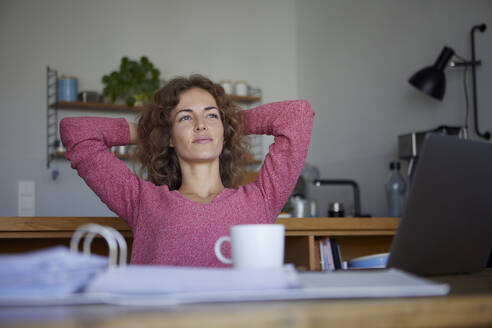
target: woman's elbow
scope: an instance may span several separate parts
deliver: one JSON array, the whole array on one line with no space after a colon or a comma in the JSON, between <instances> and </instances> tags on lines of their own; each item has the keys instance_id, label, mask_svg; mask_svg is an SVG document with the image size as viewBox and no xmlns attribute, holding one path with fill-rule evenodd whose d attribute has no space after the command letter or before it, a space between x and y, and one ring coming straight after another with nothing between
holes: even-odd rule
<instances>
[{"instance_id":1,"label":"woman's elbow","mask_svg":"<svg viewBox=\"0 0 492 328\"><path fill-rule=\"evenodd\" d=\"M301 114L309 117L313 117L315 114L314 110L312 109L311 105L308 100L303 99L295 101L296 105L297 106L294 106L298 112L303 113Z\"/></svg>"},{"instance_id":2,"label":"woman's elbow","mask_svg":"<svg viewBox=\"0 0 492 328\"><path fill-rule=\"evenodd\" d=\"M73 134L73 131L77 130L77 128L76 119L72 117L68 117L61 119L59 124L60 138L64 146L68 148L71 138L71 134Z\"/></svg>"}]
</instances>

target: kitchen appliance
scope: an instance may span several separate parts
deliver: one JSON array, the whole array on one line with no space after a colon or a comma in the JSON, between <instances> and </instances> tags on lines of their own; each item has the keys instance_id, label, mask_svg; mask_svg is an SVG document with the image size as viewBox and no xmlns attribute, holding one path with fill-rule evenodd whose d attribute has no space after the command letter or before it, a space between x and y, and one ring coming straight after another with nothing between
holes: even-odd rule
<instances>
[{"instance_id":1,"label":"kitchen appliance","mask_svg":"<svg viewBox=\"0 0 492 328\"><path fill-rule=\"evenodd\" d=\"M454 136L460 139L469 139L466 127L442 125L432 130L418 132L414 132L398 136L398 150L399 158L409 162L407 174L411 178L418 160L420 154L422 150L423 142L427 134L437 134L441 135Z\"/></svg>"}]
</instances>

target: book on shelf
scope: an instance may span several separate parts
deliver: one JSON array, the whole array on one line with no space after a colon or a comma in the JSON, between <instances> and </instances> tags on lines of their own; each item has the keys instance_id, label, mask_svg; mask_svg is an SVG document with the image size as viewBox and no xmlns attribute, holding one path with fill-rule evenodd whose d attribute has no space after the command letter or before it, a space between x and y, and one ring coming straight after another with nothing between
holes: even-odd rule
<instances>
[{"instance_id":1,"label":"book on shelf","mask_svg":"<svg viewBox=\"0 0 492 328\"><path fill-rule=\"evenodd\" d=\"M323 243L322 241L325 256L325 260L327 264L326 266L326 270L330 271L334 271L335 270L333 254L331 246L330 238L328 237L323 240Z\"/></svg>"},{"instance_id":2,"label":"book on shelf","mask_svg":"<svg viewBox=\"0 0 492 328\"><path fill-rule=\"evenodd\" d=\"M319 252L318 252L320 259L320 267L321 271L325 271L327 268L328 262L327 264L325 251L324 249L323 240L318 240L318 245L317 249L319 249Z\"/></svg>"},{"instance_id":3,"label":"book on shelf","mask_svg":"<svg viewBox=\"0 0 492 328\"><path fill-rule=\"evenodd\" d=\"M331 245L334 262L335 271L336 270L342 269L342 259L339 245L335 238L330 238L330 243Z\"/></svg>"},{"instance_id":4,"label":"book on shelf","mask_svg":"<svg viewBox=\"0 0 492 328\"><path fill-rule=\"evenodd\" d=\"M332 237L325 237L327 238L315 239L315 253L314 257L315 263L315 270L322 271L333 271L343 269L343 263L340 248L338 243L336 239Z\"/></svg>"},{"instance_id":5,"label":"book on shelf","mask_svg":"<svg viewBox=\"0 0 492 328\"><path fill-rule=\"evenodd\" d=\"M317 251L315 251L314 254L314 270L318 270L316 271L322 270L322 266L323 266L321 257L319 252ZM320 240L316 239L315 240L315 250L320 250Z\"/></svg>"}]
</instances>

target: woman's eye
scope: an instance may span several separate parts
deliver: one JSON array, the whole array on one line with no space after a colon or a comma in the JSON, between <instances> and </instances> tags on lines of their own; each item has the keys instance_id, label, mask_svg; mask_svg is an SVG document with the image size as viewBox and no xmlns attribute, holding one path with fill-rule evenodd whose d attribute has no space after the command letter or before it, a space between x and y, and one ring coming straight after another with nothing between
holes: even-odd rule
<instances>
[{"instance_id":1,"label":"woman's eye","mask_svg":"<svg viewBox=\"0 0 492 328\"><path fill-rule=\"evenodd\" d=\"M208 116L208 117L216 119L219 117L218 115L214 113L210 113Z\"/></svg>"},{"instance_id":2,"label":"woman's eye","mask_svg":"<svg viewBox=\"0 0 492 328\"><path fill-rule=\"evenodd\" d=\"M189 115L184 115L186 116L182 116L181 119L180 117L178 121L182 122L180 121L190 120L191 118L191 116Z\"/></svg>"}]
</instances>

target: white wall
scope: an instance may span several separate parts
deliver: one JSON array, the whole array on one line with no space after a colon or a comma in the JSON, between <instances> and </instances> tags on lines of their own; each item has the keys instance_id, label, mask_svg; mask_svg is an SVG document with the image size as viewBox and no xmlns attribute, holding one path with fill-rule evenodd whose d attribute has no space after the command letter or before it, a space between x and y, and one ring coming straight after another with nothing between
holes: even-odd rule
<instances>
[{"instance_id":1,"label":"white wall","mask_svg":"<svg viewBox=\"0 0 492 328\"><path fill-rule=\"evenodd\" d=\"M473 25L484 22L488 24L488 31L476 36L477 58L482 59L483 65L477 71L480 130L492 130L492 95L490 91L492 80L492 1L441 1L409 1L381 0L376 1L318 0L297 1L298 47L298 81L300 97L309 99L316 111L316 115L308 161L320 167L323 178L352 178L360 184L362 197L362 211L377 216L386 216L386 204L384 186L388 172L388 162L397 158L397 135L405 133L430 129L442 124L453 125L464 125L465 105L462 78L463 69L447 70L447 92L443 101L439 102L413 89L406 81L417 70L434 62L443 46L451 46L460 56L470 57L470 30ZM352 203L352 195L349 188L337 187L323 187L308 190L313 197L322 200L321 212L326 214L327 202L340 200L346 204Z\"/></svg>"},{"instance_id":2,"label":"white wall","mask_svg":"<svg viewBox=\"0 0 492 328\"><path fill-rule=\"evenodd\" d=\"M60 74L76 75L79 80L79 90L101 90L101 76L117 68L124 54L134 59L146 54L161 71L163 78L192 73L202 73L217 81L224 79L245 80L255 86L262 88L264 101L272 101L297 97L296 21L294 0L244 1L239 0L179 1L123 1L117 0L83 1L50 0L46 1L0 1L0 106L1 110L0 131L0 216L17 216L17 180L34 180L36 184L36 216L113 216L69 166L66 161L56 161L61 177L53 182L45 165L46 130L46 100L45 69L46 65L56 68Z\"/></svg>"}]
</instances>

